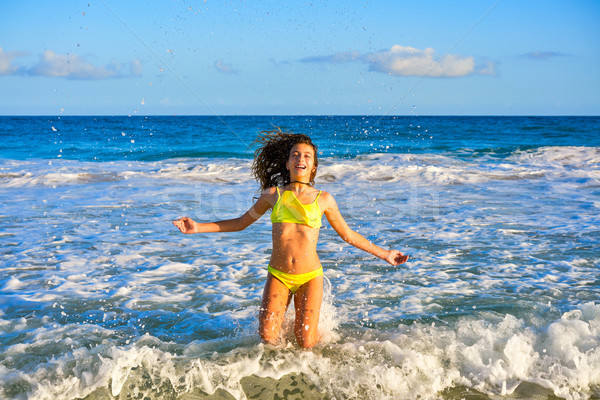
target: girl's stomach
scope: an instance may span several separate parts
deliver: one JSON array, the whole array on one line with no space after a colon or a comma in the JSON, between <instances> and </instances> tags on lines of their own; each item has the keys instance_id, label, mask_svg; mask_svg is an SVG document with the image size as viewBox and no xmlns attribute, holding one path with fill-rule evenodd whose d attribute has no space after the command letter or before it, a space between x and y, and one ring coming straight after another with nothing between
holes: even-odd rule
<instances>
[{"instance_id":1,"label":"girl's stomach","mask_svg":"<svg viewBox=\"0 0 600 400\"><path fill-rule=\"evenodd\" d=\"M285 273L296 274L301 274L313 271L321 267L320 261L316 251L319 229L312 228L308 226L292 223L275 223L273 226L273 249L270 261L270 266Z\"/></svg>"}]
</instances>

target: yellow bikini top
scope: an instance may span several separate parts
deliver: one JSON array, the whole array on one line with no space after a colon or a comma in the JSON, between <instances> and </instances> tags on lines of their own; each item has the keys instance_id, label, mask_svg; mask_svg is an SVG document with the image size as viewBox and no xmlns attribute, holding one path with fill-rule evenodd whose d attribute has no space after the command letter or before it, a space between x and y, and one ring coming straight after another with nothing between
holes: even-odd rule
<instances>
[{"instance_id":1,"label":"yellow bikini top","mask_svg":"<svg viewBox=\"0 0 600 400\"><path fill-rule=\"evenodd\" d=\"M272 210L271 217L272 223L279 223L286 222L307 225L313 228L321 228L321 212L317 202L321 192L320 190L317 197L312 203L305 205L300 202L292 191L284 191L281 194L277 186L278 199Z\"/></svg>"}]
</instances>

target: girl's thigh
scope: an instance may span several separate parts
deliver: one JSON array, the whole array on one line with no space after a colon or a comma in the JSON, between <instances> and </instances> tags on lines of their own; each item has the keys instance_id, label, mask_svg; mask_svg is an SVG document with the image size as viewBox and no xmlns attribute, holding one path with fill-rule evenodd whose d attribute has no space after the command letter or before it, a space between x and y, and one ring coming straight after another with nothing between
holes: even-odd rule
<instances>
[{"instance_id":1,"label":"girl's thigh","mask_svg":"<svg viewBox=\"0 0 600 400\"><path fill-rule=\"evenodd\" d=\"M294 297L294 302L296 314L295 325L295 335L299 345L305 348L313 347L319 341L318 325L323 294L323 276L318 276L299 288Z\"/></svg>"},{"instance_id":2,"label":"girl's thigh","mask_svg":"<svg viewBox=\"0 0 600 400\"><path fill-rule=\"evenodd\" d=\"M290 291L286 286L270 274L268 274L263 293L259 315L259 333L262 339L267 343L274 344L278 341L281 328L285 315L286 311L291 299Z\"/></svg>"}]
</instances>

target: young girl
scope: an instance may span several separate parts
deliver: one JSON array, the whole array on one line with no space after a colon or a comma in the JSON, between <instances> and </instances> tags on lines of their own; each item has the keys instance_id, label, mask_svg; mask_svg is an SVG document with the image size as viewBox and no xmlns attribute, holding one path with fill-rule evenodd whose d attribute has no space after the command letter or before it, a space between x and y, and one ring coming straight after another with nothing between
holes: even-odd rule
<instances>
[{"instance_id":1,"label":"young girl","mask_svg":"<svg viewBox=\"0 0 600 400\"><path fill-rule=\"evenodd\" d=\"M330 225L344 241L376 256L395 266L406 262L409 257L396 250L384 250L349 228L342 216L332 195L318 190L313 187L318 165L317 148L308 136L275 130L262 132L257 141L262 146L256 151L252 170L263 191L256 203L239 218L199 224L186 216L172 223L184 233L225 232L241 231L257 220L266 212L271 209L273 247L259 315L259 334L263 341L275 345L279 340L281 328L285 313L293 296L296 315L294 329L295 336L299 345L304 348L312 348L319 341L318 324L323 292L323 271L316 249L322 215L325 214Z\"/></svg>"}]
</instances>

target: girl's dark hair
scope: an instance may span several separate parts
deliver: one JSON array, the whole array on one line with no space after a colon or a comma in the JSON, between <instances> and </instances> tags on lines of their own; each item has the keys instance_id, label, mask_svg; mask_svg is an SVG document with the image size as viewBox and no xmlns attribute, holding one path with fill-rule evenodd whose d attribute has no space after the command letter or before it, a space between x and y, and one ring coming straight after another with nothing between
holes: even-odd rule
<instances>
[{"instance_id":1,"label":"girl's dark hair","mask_svg":"<svg viewBox=\"0 0 600 400\"><path fill-rule=\"evenodd\" d=\"M261 146L255 152L254 161L252 167L252 173L260 184L262 191L274 186L283 186L290 183L290 174L286 167L292 147L297 144L302 143L311 145L314 151L314 166L315 168L310 177L310 184L314 186L314 179L316 175L316 169L318 166L317 151L317 147L312 141L309 136L302 134L296 134L289 132L285 132L279 128L267 131L261 131L255 142Z\"/></svg>"}]
</instances>

